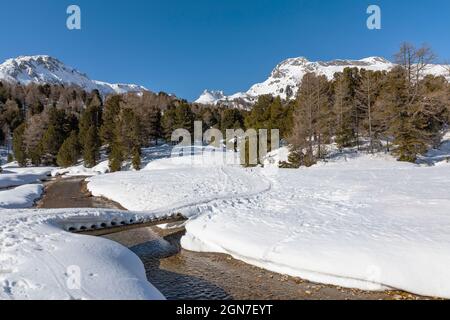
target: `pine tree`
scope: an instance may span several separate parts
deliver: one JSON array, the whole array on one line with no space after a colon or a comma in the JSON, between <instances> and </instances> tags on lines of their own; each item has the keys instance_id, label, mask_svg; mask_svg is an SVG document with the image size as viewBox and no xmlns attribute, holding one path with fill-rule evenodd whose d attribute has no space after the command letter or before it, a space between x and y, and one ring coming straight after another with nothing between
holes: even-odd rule
<instances>
[{"instance_id":1,"label":"pine tree","mask_svg":"<svg viewBox=\"0 0 450 320\"><path fill-rule=\"evenodd\" d=\"M304 158L303 152L294 148L291 148L288 158L288 162L284 162L280 163L280 167L282 168L289 169L296 169L303 165L303 156Z\"/></svg>"},{"instance_id":2,"label":"pine tree","mask_svg":"<svg viewBox=\"0 0 450 320\"><path fill-rule=\"evenodd\" d=\"M340 148L351 147L355 145L359 146L360 125L361 119L361 115L359 112L356 96L356 92L359 80L359 72L357 68L347 68L341 73L335 74L334 88L335 94L334 114L337 116L336 142Z\"/></svg>"},{"instance_id":3,"label":"pine tree","mask_svg":"<svg viewBox=\"0 0 450 320\"><path fill-rule=\"evenodd\" d=\"M90 168L96 165L99 158L99 147L100 149L99 142L98 130L95 125L91 125L89 129L87 130L86 135L84 140L83 155L84 162L86 167Z\"/></svg>"},{"instance_id":4,"label":"pine tree","mask_svg":"<svg viewBox=\"0 0 450 320\"><path fill-rule=\"evenodd\" d=\"M76 131L72 131L69 137L65 140L60 149L57 156L57 164L62 167L67 167L75 165L77 163L80 156L80 148L78 140L78 135Z\"/></svg>"},{"instance_id":5,"label":"pine tree","mask_svg":"<svg viewBox=\"0 0 450 320\"><path fill-rule=\"evenodd\" d=\"M388 85L388 88L396 90L395 95L402 98L401 103L393 104L391 112L393 115L390 122L389 131L394 137L394 143L396 146L394 153L400 161L415 162L418 155L424 153L432 143L433 137L433 133L430 129L430 115L428 111L425 111L424 105L428 105L425 92L423 79L428 64L432 62L435 58L434 54L428 47L424 47L417 49L410 44L403 44L396 56L397 62L399 66L392 71L390 79L392 83Z\"/></svg>"},{"instance_id":6,"label":"pine tree","mask_svg":"<svg viewBox=\"0 0 450 320\"><path fill-rule=\"evenodd\" d=\"M103 121L102 125L100 129L100 133L103 144L108 146L107 152L109 153L112 144L115 137L114 131L116 127L116 123L117 123L120 112L120 105L122 101L121 96L115 95L107 100L104 107L104 111L102 115Z\"/></svg>"},{"instance_id":7,"label":"pine tree","mask_svg":"<svg viewBox=\"0 0 450 320\"><path fill-rule=\"evenodd\" d=\"M271 116L270 107L274 103L274 98L268 94L260 96L250 112L245 118L245 124L246 128L251 128L257 130L263 128L268 128L270 116ZM222 120L224 122L226 121L225 114Z\"/></svg>"},{"instance_id":8,"label":"pine tree","mask_svg":"<svg viewBox=\"0 0 450 320\"><path fill-rule=\"evenodd\" d=\"M132 165L135 170L140 170L141 166L141 160L140 149L138 148L134 148L132 155Z\"/></svg>"},{"instance_id":9,"label":"pine tree","mask_svg":"<svg viewBox=\"0 0 450 320\"><path fill-rule=\"evenodd\" d=\"M100 109L96 106L90 106L92 107L87 107L85 111L82 113L79 123L79 139L80 143L83 148L86 143L86 141L89 129L93 126L97 128L100 126L100 121L101 114Z\"/></svg>"},{"instance_id":10,"label":"pine tree","mask_svg":"<svg viewBox=\"0 0 450 320\"><path fill-rule=\"evenodd\" d=\"M27 157L25 152L24 139L24 133L26 125L23 123L16 128L13 134L13 150L14 156L19 165L22 167L26 166L27 162Z\"/></svg>"},{"instance_id":11,"label":"pine tree","mask_svg":"<svg viewBox=\"0 0 450 320\"><path fill-rule=\"evenodd\" d=\"M38 144L29 149L27 153L30 159L32 164L35 166L40 166L42 162L43 156L42 144L40 143L38 143Z\"/></svg>"},{"instance_id":12,"label":"pine tree","mask_svg":"<svg viewBox=\"0 0 450 320\"><path fill-rule=\"evenodd\" d=\"M81 116L79 123L79 138L80 144L83 149L86 144L88 132L92 126L96 127L97 129L101 127L102 121L102 101L98 90L94 90L90 95L87 100L87 106Z\"/></svg>"},{"instance_id":13,"label":"pine tree","mask_svg":"<svg viewBox=\"0 0 450 320\"><path fill-rule=\"evenodd\" d=\"M42 147L43 159L43 163L47 165L51 165L56 164L56 158L59 150L62 144L63 135L59 134L53 125L50 125L47 129L43 136L41 143Z\"/></svg>"},{"instance_id":14,"label":"pine tree","mask_svg":"<svg viewBox=\"0 0 450 320\"><path fill-rule=\"evenodd\" d=\"M109 155L109 167L111 172L116 172L121 170L123 161L123 152L122 147L119 141L115 140L112 145L111 148L111 152Z\"/></svg>"},{"instance_id":15,"label":"pine tree","mask_svg":"<svg viewBox=\"0 0 450 320\"><path fill-rule=\"evenodd\" d=\"M188 130L192 135L193 133L194 121L195 117L193 113L189 104L185 103L181 103L180 105L175 108L175 124L174 122L175 129L184 129Z\"/></svg>"},{"instance_id":16,"label":"pine tree","mask_svg":"<svg viewBox=\"0 0 450 320\"><path fill-rule=\"evenodd\" d=\"M110 164L110 168L112 172L121 170L123 161L131 158L133 167L138 171L140 168L140 155L142 144L142 129L140 120L131 108L123 108L120 113L114 132L114 140L112 144L112 150L109 156Z\"/></svg>"},{"instance_id":17,"label":"pine tree","mask_svg":"<svg viewBox=\"0 0 450 320\"><path fill-rule=\"evenodd\" d=\"M171 140L172 132L176 129L175 124L175 117L176 119L175 112L175 106L171 106L167 109L166 109L162 115L161 123L163 136L166 141L170 141Z\"/></svg>"},{"instance_id":18,"label":"pine tree","mask_svg":"<svg viewBox=\"0 0 450 320\"><path fill-rule=\"evenodd\" d=\"M244 118L241 112L237 109L227 109L223 111L221 119L221 130L225 136L227 128L228 129L244 129Z\"/></svg>"},{"instance_id":19,"label":"pine tree","mask_svg":"<svg viewBox=\"0 0 450 320\"><path fill-rule=\"evenodd\" d=\"M163 137L162 120L162 115L160 109L156 107L152 107L154 108L151 108L148 117L148 121L147 125L148 127L147 131L147 135L149 139L154 141L157 146L158 142L158 138L159 139Z\"/></svg>"}]
</instances>

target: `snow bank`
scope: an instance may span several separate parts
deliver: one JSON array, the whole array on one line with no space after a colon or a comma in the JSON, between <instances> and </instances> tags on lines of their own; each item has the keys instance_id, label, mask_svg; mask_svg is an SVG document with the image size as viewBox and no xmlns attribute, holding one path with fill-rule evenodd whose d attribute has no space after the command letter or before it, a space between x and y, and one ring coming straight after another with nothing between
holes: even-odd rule
<instances>
[{"instance_id":1,"label":"snow bank","mask_svg":"<svg viewBox=\"0 0 450 320\"><path fill-rule=\"evenodd\" d=\"M109 161L104 161L95 166L92 168L86 168L83 164L66 168L60 168L52 170L51 175L52 177L63 176L69 176L67 177L74 176L93 176L108 173L109 171Z\"/></svg>"},{"instance_id":2,"label":"snow bank","mask_svg":"<svg viewBox=\"0 0 450 320\"><path fill-rule=\"evenodd\" d=\"M3 171L0 175L0 189L14 187L26 184L38 183L46 179L54 168L48 167L27 167L23 168L17 167L13 164L10 164L3 167Z\"/></svg>"},{"instance_id":3,"label":"snow bank","mask_svg":"<svg viewBox=\"0 0 450 320\"><path fill-rule=\"evenodd\" d=\"M0 191L0 208L8 209L19 208L29 208L33 206L36 200L40 198L42 194L44 189L42 184L33 184L29 185L24 185L8 190Z\"/></svg>"},{"instance_id":4,"label":"snow bank","mask_svg":"<svg viewBox=\"0 0 450 320\"><path fill-rule=\"evenodd\" d=\"M143 264L135 254L117 243L101 238L76 235L63 231L63 224L67 219L84 217L89 220L96 219L100 221L109 220L113 218L138 219L135 213L110 210L80 209L56 210L0 210L0 299L159 299L163 299L162 295L147 281Z\"/></svg>"},{"instance_id":5,"label":"snow bank","mask_svg":"<svg viewBox=\"0 0 450 320\"><path fill-rule=\"evenodd\" d=\"M226 253L244 261L270 270L319 282L371 290L394 288L424 295L450 298L450 225L450 171L446 166L424 167L394 161L386 155L368 156L350 154L313 167L295 170L281 169L276 172L260 168L252 169L215 164L206 159L201 166L192 164L191 159L173 161L169 159L152 162L142 172L124 172L91 178L88 187L95 194L110 198L133 210L158 210L184 213L193 217L186 225L187 233L182 240L183 247L190 250Z\"/></svg>"},{"instance_id":6,"label":"snow bank","mask_svg":"<svg viewBox=\"0 0 450 320\"><path fill-rule=\"evenodd\" d=\"M249 263L274 271L308 279L313 281L368 290L378 290L394 288L429 296L450 297L450 272L448 268L450 261L450 197L448 193L450 185L450 170L440 168L422 168L411 165L385 161L382 167L380 160L361 159L336 166L326 166L295 170L280 170L278 176L270 176L273 188L269 192L254 198L242 197L230 203L218 201L209 207L202 207L198 218L187 223L187 235L181 240L184 248L197 251L212 251L226 253Z\"/></svg>"},{"instance_id":7,"label":"snow bank","mask_svg":"<svg viewBox=\"0 0 450 320\"><path fill-rule=\"evenodd\" d=\"M288 162L289 160L289 154L290 152L288 147L282 147L280 148L272 151L267 154L264 158L262 162L265 168L266 167L274 167L278 168L281 163L284 162Z\"/></svg>"}]
</instances>

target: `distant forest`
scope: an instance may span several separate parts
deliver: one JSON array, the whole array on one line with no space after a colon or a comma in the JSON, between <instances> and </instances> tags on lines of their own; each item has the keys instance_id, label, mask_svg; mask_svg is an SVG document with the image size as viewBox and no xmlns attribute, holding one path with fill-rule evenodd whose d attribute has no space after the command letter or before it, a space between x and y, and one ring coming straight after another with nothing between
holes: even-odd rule
<instances>
[{"instance_id":1,"label":"distant forest","mask_svg":"<svg viewBox=\"0 0 450 320\"><path fill-rule=\"evenodd\" d=\"M95 166L99 160L101 149L107 153L112 171L120 170L124 161L131 161L135 170L140 168L141 148L169 140L174 129L183 128L193 132L194 121L203 121L204 128L233 129L279 129L281 138L291 147L291 154L286 167L310 166L328 155L326 145L335 142L339 148L355 147L370 152L390 152L400 160L413 162L430 147L436 145L440 140L442 131L450 124L450 86L444 77L425 76L426 66L434 61L434 55L428 47L416 48L409 44L403 44L396 56L398 66L390 71L371 71L348 68L341 73L336 73L331 81L326 78L312 73L306 74L299 86L296 99L284 101L278 97L261 96L249 111L218 106L209 106L194 104L163 93L153 93L114 95L103 98L97 90L90 93L76 87L66 87L59 85L28 85L0 83L0 145L11 145L10 161L14 159L21 165L57 165L65 167L74 165L82 158L87 167Z\"/></svg>"}]
</instances>

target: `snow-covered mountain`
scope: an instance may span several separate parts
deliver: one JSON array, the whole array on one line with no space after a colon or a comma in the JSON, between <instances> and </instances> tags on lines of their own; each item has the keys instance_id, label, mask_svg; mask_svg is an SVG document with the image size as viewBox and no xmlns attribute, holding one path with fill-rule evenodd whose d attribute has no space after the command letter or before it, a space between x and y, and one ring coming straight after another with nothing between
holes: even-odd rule
<instances>
[{"instance_id":1,"label":"snow-covered mountain","mask_svg":"<svg viewBox=\"0 0 450 320\"><path fill-rule=\"evenodd\" d=\"M26 85L31 83L44 84L76 85L87 91L98 89L102 95L107 95L113 93L119 93L138 92L147 91L144 87L132 84L111 84L106 82L91 80L87 75L80 72L73 68L66 65L57 59L46 55L38 55L34 56L22 56L13 59L9 59L0 65L0 80L6 81L12 83L21 83Z\"/></svg>"},{"instance_id":2,"label":"snow-covered mountain","mask_svg":"<svg viewBox=\"0 0 450 320\"><path fill-rule=\"evenodd\" d=\"M206 89L196 102L206 104L215 104L222 103L237 106L247 103L249 104L255 101L257 97L266 94L270 94L274 96L279 96L283 99L287 99L295 97L300 83L306 73L315 73L318 75L324 75L331 80L336 72L341 72L348 67L355 67L362 69L377 71L390 70L396 65L391 62L381 57L371 57L359 60L335 60L327 62L312 62L302 57L297 58L291 58L284 61L277 65L268 78L264 82L253 85L247 92L243 92L228 96L224 95L222 91L210 92ZM444 75L450 80L447 66L441 65L430 65L426 73L437 75ZM220 94L214 94L220 92Z\"/></svg>"},{"instance_id":3,"label":"snow-covered mountain","mask_svg":"<svg viewBox=\"0 0 450 320\"><path fill-rule=\"evenodd\" d=\"M226 97L223 91L213 91L205 90L202 94L196 101L196 103L205 104L214 104L215 102L226 98Z\"/></svg>"}]
</instances>

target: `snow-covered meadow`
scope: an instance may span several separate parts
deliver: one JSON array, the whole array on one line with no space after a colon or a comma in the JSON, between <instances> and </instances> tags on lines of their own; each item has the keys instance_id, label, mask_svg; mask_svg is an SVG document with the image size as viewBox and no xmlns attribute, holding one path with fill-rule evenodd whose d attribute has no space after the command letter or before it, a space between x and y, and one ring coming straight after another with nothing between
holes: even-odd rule
<instances>
[{"instance_id":1,"label":"snow-covered meadow","mask_svg":"<svg viewBox=\"0 0 450 320\"><path fill-rule=\"evenodd\" d=\"M104 196L118 202L130 211L86 209L52 210L0 210L0 299L163 299L162 295L146 279L144 268L138 257L120 245L104 239L66 233L66 223L77 219L102 222L117 219L127 220L181 213L190 218L186 225L186 234L182 239L182 246L187 250L225 253L248 263L273 271L323 283L370 290L399 289L422 295L450 298L450 194L450 165L448 161L448 141L444 141L441 149L432 151L418 164L401 163L386 155L369 155L349 153L310 168L292 169L277 169L272 166L245 168L223 160L235 158L236 154L209 149L202 155L197 148L194 157L167 157L172 153L169 145L145 150L142 170L107 173L107 162L90 172L82 166L53 171L53 175L90 175L88 187L95 196ZM50 168L17 168L11 165L5 167L0 180L8 189L2 191L8 201L0 200L4 207L18 208L29 192L41 193L38 181L48 175ZM73 288L73 270L81 272L81 286ZM272 159L285 161L285 148L271 154Z\"/></svg>"},{"instance_id":2,"label":"snow-covered meadow","mask_svg":"<svg viewBox=\"0 0 450 320\"><path fill-rule=\"evenodd\" d=\"M88 185L93 194L107 197L120 203L128 209L150 212L180 212L192 218L186 223L187 234L182 240L183 247L190 250L226 253L246 262L274 271L318 282L368 290L399 289L422 295L450 298L450 235L448 231L450 227L450 165L445 162L430 167L398 162L386 155L356 155L339 158L313 167L294 170L284 169L244 168L211 161L209 152L206 159L191 158L162 159L151 162L141 172L123 172L92 177Z\"/></svg>"}]
</instances>

